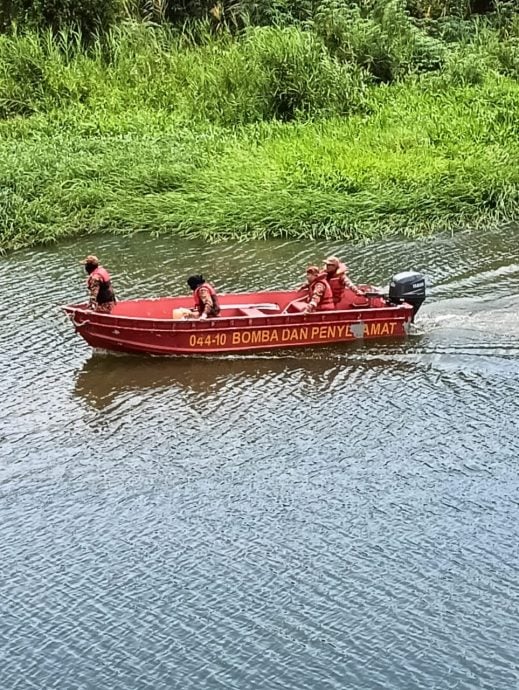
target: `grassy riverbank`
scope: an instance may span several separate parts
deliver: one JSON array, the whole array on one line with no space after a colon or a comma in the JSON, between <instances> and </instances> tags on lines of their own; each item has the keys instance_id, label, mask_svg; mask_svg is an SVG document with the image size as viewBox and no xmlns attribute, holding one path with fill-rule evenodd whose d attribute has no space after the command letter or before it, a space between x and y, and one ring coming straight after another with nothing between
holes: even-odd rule
<instances>
[{"instance_id":1,"label":"grassy riverbank","mask_svg":"<svg viewBox=\"0 0 519 690\"><path fill-rule=\"evenodd\" d=\"M5 78L0 83L0 230L0 247L5 250L53 241L66 236L104 230L119 231L151 230L209 237L369 237L394 232L413 234L517 219L519 208L519 85L513 61L499 56L500 46L487 40L477 61L466 47L443 57L434 70L412 70L382 86L360 64L337 60L315 35L291 28L285 35L274 29L258 30L240 43L230 37L186 46L159 32L120 35L111 46L112 60L78 48L68 55L57 44L32 36L7 38L0 45L0 63Z\"/></svg>"}]
</instances>

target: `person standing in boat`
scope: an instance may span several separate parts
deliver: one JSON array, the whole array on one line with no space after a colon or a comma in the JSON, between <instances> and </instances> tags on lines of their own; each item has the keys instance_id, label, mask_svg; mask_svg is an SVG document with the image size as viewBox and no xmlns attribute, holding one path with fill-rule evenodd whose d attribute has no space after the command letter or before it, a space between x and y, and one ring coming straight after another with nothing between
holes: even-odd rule
<instances>
[{"instance_id":1,"label":"person standing in boat","mask_svg":"<svg viewBox=\"0 0 519 690\"><path fill-rule=\"evenodd\" d=\"M355 285L347 275L348 270L345 264L340 261L336 256L326 258L324 267L325 275L332 291L334 304L337 305L341 300L344 294L345 289L351 290L355 294L360 296L364 294L362 290Z\"/></svg>"},{"instance_id":2,"label":"person standing in boat","mask_svg":"<svg viewBox=\"0 0 519 690\"><path fill-rule=\"evenodd\" d=\"M309 266L306 271L308 291L308 303L303 313L311 313L315 311L327 311L335 309L332 291L330 286L324 275L317 266Z\"/></svg>"},{"instance_id":3,"label":"person standing in boat","mask_svg":"<svg viewBox=\"0 0 519 690\"><path fill-rule=\"evenodd\" d=\"M87 287L89 294L89 299L88 308L95 311L105 313L110 313L115 305L116 300L109 273L106 269L101 266L98 258L94 255L88 255L82 262L88 275L87 282Z\"/></svg>"},{"instance_id":4,"label":"person standing in boat","mask_svg":"<svg viewBox=\"0 0 519 690\"><path fill-rule=\"evenodd\" d=\"M217 317L220 312L220 308L217 295L215 288L200 275L194 275L187 278L187 283L193 291L195 305L193 311L194 315L201 319L205 319L209 317Z\"/></svg>"}]
</instances>

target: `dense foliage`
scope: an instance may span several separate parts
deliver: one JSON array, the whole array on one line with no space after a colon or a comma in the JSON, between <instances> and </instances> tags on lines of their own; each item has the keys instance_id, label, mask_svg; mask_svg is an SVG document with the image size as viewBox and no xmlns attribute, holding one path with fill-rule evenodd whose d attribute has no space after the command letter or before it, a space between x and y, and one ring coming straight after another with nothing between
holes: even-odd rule
<instances>
[{"instance_id":1,"label":"dense foliage","mask_svg":"<svg viewBox=\"0 0 519 690\"><path fill-rule=\"evenodd\" d=\"M15 0L3 5L5 33L0 36L0 249L14 248L80 232L108 229L191 232L207 236L367 236L390 231L417 233L439 228L514 219L519 207L519 22L508 3L437 1L364 0L358 3L343 0L195 1L176 2L113 0Z\"/></svg>"},{"instance_id":2,"label":"dense foliage","mask_svg":"<svg viewBox=\"0 0 519 690\"><path fill-rule=\"evenodd\" d=\"M377 0L352 0L348 2L315 0L80 0L4 0L0 7L0 24L7 28L14 22L20 26L43 29L50 28L57 30L70 27L81 30L85 34L95 33L124 18L143 19L159 23L168 22L181 25L188 21L209 18L215 28L224 26L235 30L245 25L284 24L303 22L313 17L324 5L340 7L357 7L365 16L379 12L384 4ZM505 11L513 8L513 1L505 0L407 0L404 6L411 16L434 18L449 16L466 18L476 13L485 14Z\"/></svg>"}]
</instances>

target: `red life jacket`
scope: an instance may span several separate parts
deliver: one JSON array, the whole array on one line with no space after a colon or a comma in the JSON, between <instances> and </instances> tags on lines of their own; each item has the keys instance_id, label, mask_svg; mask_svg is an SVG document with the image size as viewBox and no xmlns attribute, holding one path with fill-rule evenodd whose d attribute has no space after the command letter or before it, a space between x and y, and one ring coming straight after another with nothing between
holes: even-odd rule
<instances>
[{"instance_id":1,"label":"red life jacket","mask_svg":"<svg viewBox=\"0 0 519 690\"><path fill-rule=\"evenodd\" d=\"M102 304L115 301L115 295L111 283L111 278L107 270L101 266L97 266L90 274L87 280L88 287L90 287L90 280L100 280L100 288L96 300L98 304Z\"/></svg>"},{"instance_id":2,"label":"red life jacket","mask_svg":"<svg viewBox=\"0 0 519 690\"><path fill-rule=\"evenodd\" d=\"M200 290L204 288L209 290L212 300L213 307L208 316L217 316L220 312L220 308L216 291L212 285L208 282L204 282L196 288L194 292L194 296L195 308L199 314L202 314L204 310L204 304L200 297Z\"/></svg>"},{"instance_id":3,"label":"red life jacket","mask_svg":"<svg viewBox=\"0 0 519 690\"><path fill-rule=\"evenodd\" d=\"M325 273L324 276L328 282L332 291L333 299L334 303L337 304L340 302L344 294L345 286L344 275L343 273L339 274L335 273L331 275L329 273ZM339 268L344 268L344 264L340 264Z\"/></svg>"},{"instance_id":4,"label":"red life jacket","mask_svg":"<svg viewBox=\"0 0 519 690\"><path fill-rule=\"evenodd\" d=\"M335 308L332 291L330 285L326 279L320 275L316 280L309 285L309 301L311 301L316 287L319 283L323 284L325 287L325 291L320 303L317 308L317 311L323 311L334 310Z\"/></svg>"}]
</instances>

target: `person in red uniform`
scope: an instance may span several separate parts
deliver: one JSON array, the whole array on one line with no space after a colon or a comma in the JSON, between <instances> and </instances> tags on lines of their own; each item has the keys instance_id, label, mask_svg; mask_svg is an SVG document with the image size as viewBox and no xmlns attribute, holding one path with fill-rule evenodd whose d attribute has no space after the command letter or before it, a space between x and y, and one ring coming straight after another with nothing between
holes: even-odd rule
<instances>
[{"instance_id":1,"label":"person in red uniform","mask_svg":"<svg viewBox=\"0 0 519 690\"><path fill-rule=\"evenodd\" d=\"M309 266L306 270L308 290L308 303L303 313L310 313L316 311L324 311L333 310L335 307L331 288L324 275L317 266Z\"/></svg>"},{"instance_id":2,"label":"person in red uniform","mask_svg":"<svg viewBox=\"0 0 519 690\"><path fill-rule=\"evenodd\" d=\"M331 256L326 259L324 268L327 280L330 285L332 291L334 303L337 305L341 300L345 289L351 289L355 294L360 296L364 294L362 290L355 285L347 275L348 270L345 264L340 261L337 257Z\"/></svg>"},{"instance_id":3,"label":"person in red uniform","mask_svg":"<svg viewBox=\"0 0 519 690\"><path fill-rule=\"evenodd\" d=\"M105 313L110 313L115 305L116 300L109 273L106 269L101 266L98 258L94 255L88 255L82 262L88 275L87 282L87 287L89 294L89 299L88 308L95 311Z\"/></svg>"},{"instance_id":4,"label":"person in red uniform","mask_svg":"<svg viewBox=\"0 0 519 690\"><path fill-rule=\"evenodd\" d=\"M204 279L203 275L194 275L187 278L187 283L192 290L195 304L193 311L194 316L203 319L210 317L217 317L220 312L220 308L216 291L212 285Z\"/></svg>"}]
</instances>

